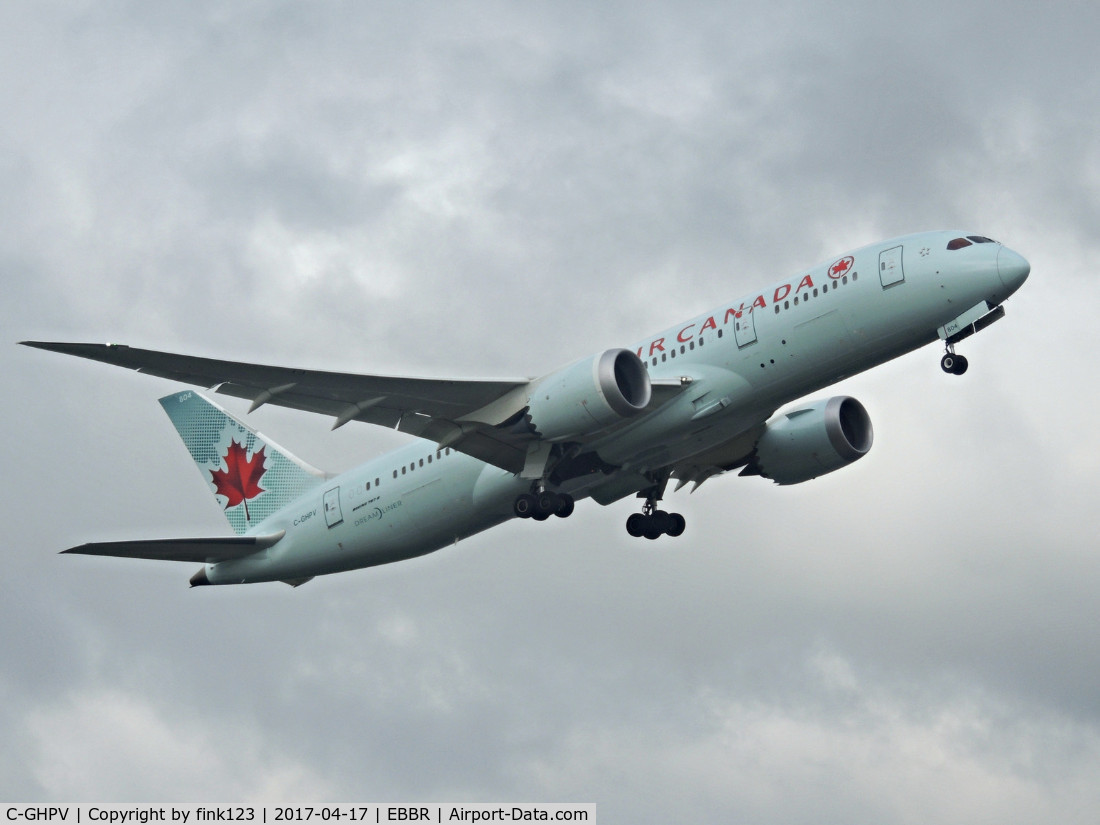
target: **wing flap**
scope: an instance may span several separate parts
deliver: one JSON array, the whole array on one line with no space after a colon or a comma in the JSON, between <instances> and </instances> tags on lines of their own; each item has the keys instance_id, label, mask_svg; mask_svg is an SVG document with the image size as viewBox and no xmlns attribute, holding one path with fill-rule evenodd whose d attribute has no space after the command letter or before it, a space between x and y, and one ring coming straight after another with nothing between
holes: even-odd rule
<instances>
[{"instance_id":1,"label":"wing flap","mask_svg":"<svg viewBox=\"0 0 1100 825\"><path fill-rule=\"evenodd\" d=\"M271 547L284 537L285 530L263 536L248 536L181 538L90 543L62 551L63 554L75 554L203 563L212 563L245 557Z\"/></svg>"}]
</instances>

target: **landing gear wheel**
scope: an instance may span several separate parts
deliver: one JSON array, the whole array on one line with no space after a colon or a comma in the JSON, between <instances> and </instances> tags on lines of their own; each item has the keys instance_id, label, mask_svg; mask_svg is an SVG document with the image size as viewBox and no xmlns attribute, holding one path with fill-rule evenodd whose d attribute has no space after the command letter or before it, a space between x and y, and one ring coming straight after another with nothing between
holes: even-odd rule
<instances>
[{"instance_id":1,"label":"landing gear wheel","mask_svg":"<svg viewBox=\"0 0 1100 825\"><path fill-rule=\"evenodd\" d=\"M513 509L516 516L522 518L529 518L534 515L536 508L536 500L534 496L530 494L521 494L515 498Z\"/></svg>"},{"instance_id":2,"label":"landing gear wheel","mask_svg":"<svg viewBox=\"0 0 1100 825\"><path fill-rule=\"evenodd\" d=\"M575 506L575 501L571 495L556 493L548 490L544 490L536 494L532 493L526 493L516 496L513 506L514 515L521 518L532 518L538 521L543 521L554 515L564 518L572 514Z\"/></svg>"},{"instance_id":3,"label":"landing gear wheel","mask_svg":"<svg viewBox=\"0 0 1100 825\"><path fill-rule=\"evenodd\" d=\"M541 516L548 517L555 512L559 505L559 495L550 491L541 491L536 497L536 506L535 517Z\"/></svg>"},{"instance_id":4,"label":"landing gear wheel","mask_svg":"<svg viewBox=\"0 0 1100 825\"><path fill-rule=\"evenodd\" d=\"M656 507L661 498L668 480L668 476L658 478L651 478L656 484L644 492L645 499L641 513L635 513L628 517L626 527L628 534L633 537L644 537L649 540L655 540L664 534L673 537L682 535L686 527L686 521L680 513L669 513ZM639 497L644 495L640 492Z\"/></svg>"},{"instance_id":5,"label":"landing gear wheel","mask_svg":"<svg viewBox=\"0 0 1100 825\"><path fill-rule=\"evenodd\" d=\"M965 373L968 367L968 360L963 356L948 351L941 359L941 367L946 373L957 375L961 375Z\"/></svg>"},{"instance_id":6,"label":"landing gear wheel","mask_svg":"<svg viewBox=\"0 0 1100 825\"><path fill-rule=\"evenodd\" d=\"M655 510L650 517L654 526L660 534L667 534L670 523L670 516L666 511L660 510Z\"/></svg>"},{"instance_id":7,"label":"landing gear wheel","mask_svg":"<svg viewBox=\"0 0 1100 825\"><path fill-rule=\"evenodd\" d=\"M644 537L650 540L655 540L664 534L675 538L682 535L686 527L686 519L680 514L657 510L650 513L635 513L628 517L626 527L628 534L634 537Z\"/></svg>"}]
</instances>

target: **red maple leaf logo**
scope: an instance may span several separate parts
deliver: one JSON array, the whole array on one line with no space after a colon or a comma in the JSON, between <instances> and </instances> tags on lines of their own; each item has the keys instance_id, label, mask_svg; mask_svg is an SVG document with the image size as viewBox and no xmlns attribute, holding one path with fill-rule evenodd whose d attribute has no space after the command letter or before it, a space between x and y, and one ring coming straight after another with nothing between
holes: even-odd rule
<instances>
[{"instance_id":1,"label":"red maple leaf logo","mask_svg":"<svg viewBox=\"0 0 1100 825\"><path fill-rule=\"evenodd\" d=\"M829 273L831 276L835 277L839 276L848 271L853 262L853 258L850 257L846 257L839 260L830 268Z\"/></svg>"},{"instance_id":2,"label":"red maple leaf logo","mask_svg":"<svg viewBox=\"0 0 1100 825\"><path fill-rule=\"evenodd\" d=\"M248 499L254 498L265 491L258 483L266 471L264 464L265 458L264 447L254 452L251 460L247 460L245 449L234 439L223 459L228 469L211 470L212 480L216 487L216 493L224 496L228 499L226 509L244 503L246 521L250 520L247 504Z\"/></svg>"}]
</instances>

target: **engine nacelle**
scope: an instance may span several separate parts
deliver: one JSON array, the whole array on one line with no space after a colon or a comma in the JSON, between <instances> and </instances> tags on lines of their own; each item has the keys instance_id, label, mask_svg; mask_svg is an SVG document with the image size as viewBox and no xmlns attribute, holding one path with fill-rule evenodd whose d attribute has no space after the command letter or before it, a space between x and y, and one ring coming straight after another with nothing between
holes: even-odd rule
<instances>
[{"instance_id":1,"label":"engine nacelle","mask_svg":"<svg viewBox=\"0 0 1100 825\"><path fill-rule=\"evenodd\" d=\"M636 415L646 409L653 395L648 373L638 356L627 349L612 349L573 364L532 383L527 414L531 426L544 439L557 441L598 432L626 418Z\"/></svg>"},{"instance_id":2,"label":"engine nacelle","mask_svg":"<svg viewBox=\"0 0 1100 825\"><path fill-rule=\"evenodd\" d=\"M781 415L768 422L764 433L757 443L752 466L753 470L781 485L800 483L839 469L864 456L872 446L873 430L868 413L861 403L852 397L840 396L816 402Z\"/></svg>"}]
</instances>

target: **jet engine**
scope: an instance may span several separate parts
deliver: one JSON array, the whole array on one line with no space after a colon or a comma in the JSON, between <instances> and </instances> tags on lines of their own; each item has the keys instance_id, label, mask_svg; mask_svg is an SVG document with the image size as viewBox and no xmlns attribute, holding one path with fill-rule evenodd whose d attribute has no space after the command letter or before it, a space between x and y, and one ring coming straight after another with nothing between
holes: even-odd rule
<instances>
[{"instance_id":1,"label":"jet engine","mask_svg":"<svg viewBox=\"0 0 1100 825\"><path fill-rule=\"evenodd\" d=\"M653 395L648 373L638 356L627 349L611 349L577 362L545 377L532 382L526 417L529 426L544 439L557 441L598 432L626 418L636 415L646 409Z\"/></svg>"},{"instance_id":2,"label":"jet engine","mask_svg":"<svg viewBox=\"0 0 1100 825\"><path fill-rule=\"evenodd\" d=\"M800 483L839 469L864 456L872 446L873 431L869 415L861 403L852 397L840 396L818 401L778 416L767 423L765 431L757 443L748 471L770 479L781 485Z\"/></svg>"}]
</instances>

